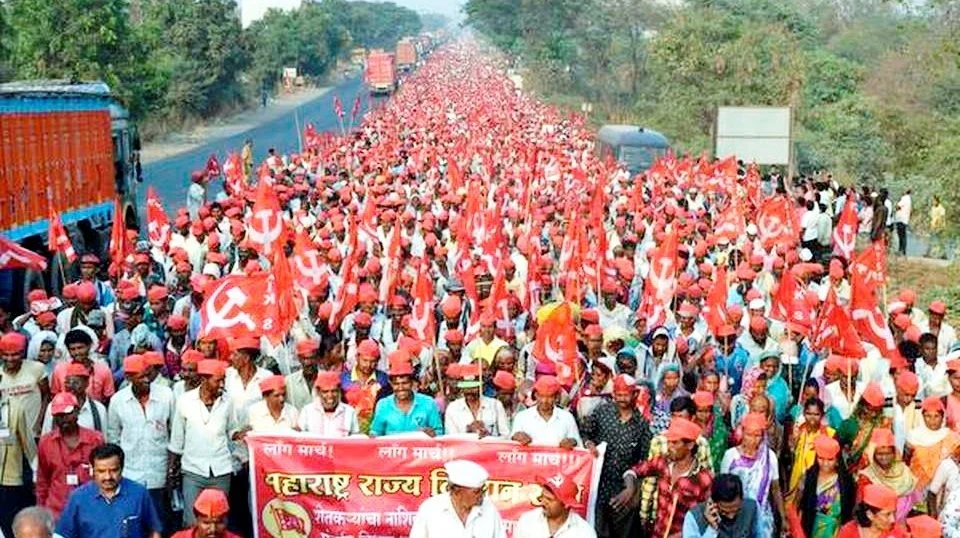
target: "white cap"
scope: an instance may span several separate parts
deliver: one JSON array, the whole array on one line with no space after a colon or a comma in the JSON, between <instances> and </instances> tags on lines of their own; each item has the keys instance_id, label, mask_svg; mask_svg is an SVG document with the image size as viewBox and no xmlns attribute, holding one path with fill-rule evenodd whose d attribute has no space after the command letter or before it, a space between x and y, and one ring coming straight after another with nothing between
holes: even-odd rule
<instances>
[{"instance_id":1,"label":"white cap","mask_svg":"<svg viewBox=\"0 0 960 538\"><path fill-rule=\"evenodd\" d=\"M602 365L606 367L612 374L616 374L615 358L608 355L603 355L593 360L594 362Z\"/></svg>"},{"instance_id":2,"label":"white cap","mask_svg":"<svg viewBox=\"0 0 960 538\"><path fill-rule=\"evenodd\" d=\"M812 253L809 249L803 248L799 253L799 259L805 262L809 262L812 258Z\"/></svg>"},{"instance_id":3,"label":"white cap","mask_svg":"<svg viewBox=\"0 0 960 538\"><path fill-rule=\"evenodd\" d=\"M751 223L747 225L745 230L747 234L751 235L755 235L758 233L758 229L756 225L753 223Z\"/></svg>"},{"instance_id":4,"label":"white cap","mask_svg":"<svg viewBox=\"0 0 960 538\"><path fill-rule=\"evenodd\" d=\"M755 310L761 310L765 309L766 305L763 299L757 298L750 301L748 305L748 309Z\"/></svg>"},{"instance_id":5,"label":"white cap","mask_svg":"<svg viewBox=\"0 0 960 538\"><path fill-rule=\"evenodd\" d=\"M444 468L448 476L448 483L469 488L480 488L485 484L489 476L487 471L481 466L473 461L465 460L451 460L444 464Z\"/></svg>"}]
</instances>

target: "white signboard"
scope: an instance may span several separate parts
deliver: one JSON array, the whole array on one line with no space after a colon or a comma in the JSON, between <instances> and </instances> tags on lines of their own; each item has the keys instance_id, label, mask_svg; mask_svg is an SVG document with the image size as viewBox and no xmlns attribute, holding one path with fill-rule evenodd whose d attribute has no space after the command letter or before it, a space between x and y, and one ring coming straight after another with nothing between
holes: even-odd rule
<instances>
[{"instance_id":1,"label":"white signboard","mask_svg":"<svg viewBox=\"0 0 960 538\"><path fill-rule=\"evenodd\" d=\"M297 67L283 67L283 79L293 79L297 78Z\"/></svg>"},{"instance_id":2,"label":"white signboard","mask_svg":"<svg viewBox=\"0 0 960 538\"><path fill-rule=\"evenodd\" d=\"M763 165L779 164L784 165L789 164L791 159L791 109L787 107L718 107L715 142L715 157L720 159L733 155L747 163L753 162Z\"/></svg>"}]
</instances>

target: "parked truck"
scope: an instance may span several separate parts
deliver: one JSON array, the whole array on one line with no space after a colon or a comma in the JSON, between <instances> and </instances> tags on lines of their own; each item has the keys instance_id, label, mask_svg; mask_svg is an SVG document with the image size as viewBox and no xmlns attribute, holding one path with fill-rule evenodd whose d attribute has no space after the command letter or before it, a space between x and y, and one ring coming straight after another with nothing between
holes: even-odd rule
<instances>
[{"instance_id":1,"label":"parked truck","mask_svg":"<svg viewBox=\"0 0 960 538\"><path fill-rule=\"evenodd\" d=\"M416 66L418 59L418 52L415 43L412 38L404 38L399 41L396 47L396 61L398 69L403 72L409 72Z\"/></svg>"},{"instance_id":2,"label":"parked truck","mask_svg":"<svg viewBox=\"0 0 960 538\"><path fill-rule=\"evenodd\" d=\"M139 137L126 109L114 98L109 87L103 82L73 83L57 81L26 81L0 84L0 234L39 254L50 255L46 247L49 215L52 211L59 216L77 252L105 253L113 218L123 218L127 228L137 228L136 185L141 181L139 161ZM22 293L25 276L23 271L2 270L0 274L0 297L10 297L15 304ZM61 283L59 271L49 271L47 284L56 290ZM114 215L115 200L119 197L123 215Z\"/></svg>"},{"instance_id":3,"label":"parked truck","mask_svg":"<svg viewBox=\"0 0 960 538\"><path fill-rule=\"evenodd\" d=\"M365 81L369 88L371 94L387 94L391 93L396 89L397 83L397 72L395 59L393 54L380 50L372 50L367 58L367 64L365 74Z\"/></svg>"}]
</instances>

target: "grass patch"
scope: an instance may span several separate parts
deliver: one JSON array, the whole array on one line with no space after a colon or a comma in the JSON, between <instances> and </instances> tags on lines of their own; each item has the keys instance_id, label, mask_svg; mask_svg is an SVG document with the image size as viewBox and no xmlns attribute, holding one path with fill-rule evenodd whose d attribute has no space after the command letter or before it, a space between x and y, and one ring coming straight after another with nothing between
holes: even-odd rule
<instances>
[{"instance_id":1,"label":"grass patch","mask_svg":"<svg viewBox=\"0 0 960 538\"><path fill-rule=\"evenodd\" d=\"M888 275L887 302L894 301L899 290L906 288L912 288L917 294L917 307L925 309L930 302L938 299L946 302L948 308L947 319L954 327L960 319L960 266L956 263L943 267L933 262L922 260L910 259L889 255L888 260Z\"/></svg>"}]
</instances>

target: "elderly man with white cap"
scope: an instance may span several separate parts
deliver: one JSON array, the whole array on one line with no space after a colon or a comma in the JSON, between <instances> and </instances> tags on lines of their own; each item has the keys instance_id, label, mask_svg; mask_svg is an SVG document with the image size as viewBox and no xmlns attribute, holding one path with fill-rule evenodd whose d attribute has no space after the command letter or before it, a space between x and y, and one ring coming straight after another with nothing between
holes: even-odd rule
<instances>
[{"instance_id":1,"label":"elderly man with white cap","mask_svg":"<svg viewBox=\"0 0 960 538\"><path fill-rule=\"evenodd\" d=\"M506 530L499 513L494 505L485 496L488 473L481 465L468 460L451 460L444 465L448 478L448 491L430 498L423 502L417 512L410 534L410 538L454 538L464 536L475 538L506 538Z\"/></svg>"}]
</instances>

